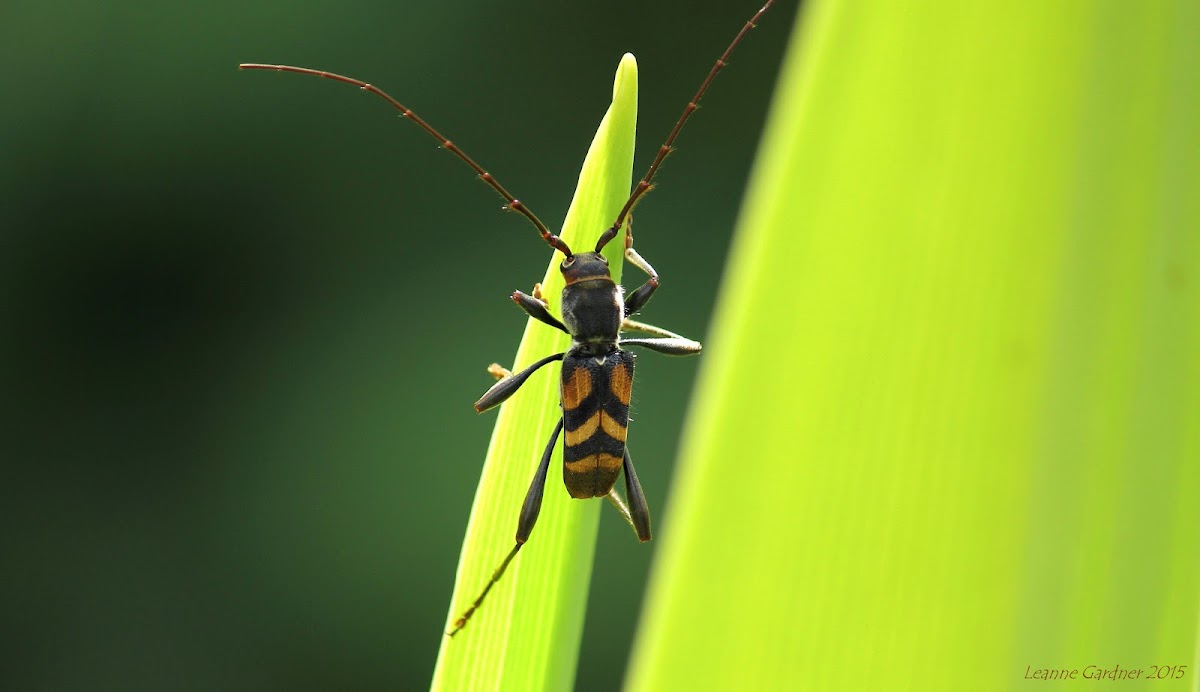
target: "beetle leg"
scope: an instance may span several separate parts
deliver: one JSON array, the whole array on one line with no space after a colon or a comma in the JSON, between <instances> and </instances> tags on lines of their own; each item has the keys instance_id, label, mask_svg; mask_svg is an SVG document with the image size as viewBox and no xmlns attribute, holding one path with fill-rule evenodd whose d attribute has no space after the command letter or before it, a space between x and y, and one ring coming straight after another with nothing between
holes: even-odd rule
<instances>
[{"instance_id":1,"label":"beetle leg","mask_svg":"<svg viewBox=\"0 0 1200 692\"><path fill-rule=\"evenodd\" d=\"M531 317L548 325L567 333L569 332L563 323L548 312L546 302L540 298L540 287L536 286L533 297L520 291L514 291L511 298L517 305Z\"/></svg>"},{"instance_id":2,"label":"beetle leg","mask_svg":"<svg viewBox=\"0 0 1200 692\"><path fill-rule=\"evenodd\" d=\"M622 331L633 331L651 334L662 337L677 338L686 338L681 335L660 327L639 321L627 317L622 321L621 328Z\"/></svg>"},{"instance_id":3,"label":"beetle leg","mask_svg":"<svg viewBox=\"0 0 1200 692\"><path fill-rule=\"evenodd\" d=\"M455 620L454 627L446 634L452 637L465 627L466 623L479 607L490 590L500 579L508 566L528 539L533 529L540 512L549 463L556 443L564 425L563 419L560 418L545 449L523 504L519 518L515 546L506 556L478 597L473 602L459 619Z\"/></svg>"},{"instance_id":4,"label":"beetle leg","mask_svg":"<svg viewBox=\"0 0 1200 692\"><path fill-rule=\"evenodd\" d=\"M560 418L546 446L542 457L521 509L516 536L518 546L526 542L531 534L540 512L549 463L556 443L564 425L564 419Z\"/></svg>"},{"instance_id":5,"label":"beetle leg","mask_svg":"<svg viewBox=\"0 0 1200 692\"><path fill-rule=\"evenodd\" d=\"M626 485L626 494L629 499L629 518L640 541L645 542L651 540L650 514L644 493L638 479L627 447L624 453L623 467Z\"/></svg>"},{"instance_id":6,"label":"beetle leg","mask_svg":"<svg viewBox=\"0 0 1200 692\"><path fill-rule=\"evenodd\" d=\"M628 506L614 486L605 497L621 515L633 530L637 533L637 528L633 520Z\"/></svg>"},{"instance_id":7,"label":"beetle leg","mask_svg":"<svg viewBox=\"0 0 1200 692\"><path fill-rule=\"evenodd\" d=\"M541 359L520 372L500 380L487 391L474 405L477 412L482 412L500 404L515 393L524 383L533 372L552 361L561 360L566 353L558 353Z\"/></svg>"},{"instance_id":8,"label":"beetle leg","mask_svg":"<svg viewBox=\"0 0 1200 692\"><path fill-rule=\"evenodd\" d=\"M626 339L619 342L621 346L641 346L664 354L684 356L698 354L702 349L702 345L698 342L685 338L679 337L677 338L646 338Z\"/></svg>"},{"instance_id":9,"label":"beetle leg","mask_svg":"<svg viewBox=\"0 0 1200 692\"><path fill-rule=\"evenodd\" d=\"M614 486L605 497L621 515L622 517L639 538L641 541L641 536L638 532L638 527L627 504Z\"/></svg>"},{"instance_id":10,"label":"beetle leg","mask_svg":"<svg viewBox=\"0 0 1200 692\"><path fill-rule=\"evenodd\" d=\"M652 266L633 248L632 221L632 215L626 223L625 253L624 251L625 260L650 277L643 285L626 296L625 303L625 315L633 314L642 308L648 301L660 283L659 276Z\"/></svg>"},{"instance_id":11,"label":"beetle leg","mask_svg":"<svg viewBox=\"0 0 1200 692\"><path fill-rule=\"evenodd\" d=\"M513 373L508 369L497 363L493 363L488 366L487 371L492 376L498 381L503 380L507 378L512 377Z\"/></svg>"}]
</instances>

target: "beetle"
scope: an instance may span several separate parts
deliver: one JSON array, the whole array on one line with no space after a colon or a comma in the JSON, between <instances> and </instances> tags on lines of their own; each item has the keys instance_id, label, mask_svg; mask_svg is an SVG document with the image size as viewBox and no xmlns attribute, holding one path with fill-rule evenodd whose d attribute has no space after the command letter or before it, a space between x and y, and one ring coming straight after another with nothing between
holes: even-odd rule
<instances>
[{"instance_id":1,"label":"beetle","mask_svg":"<svg viewBox=\"0 0 1200 692\"><path fill-rule=\"evenodd\" d=\"M299 73L347 83L382 98L465 163L485 182L504 198L508 209L524 215L535 227L546 244L564 256L559 266L565 282L561 297L561 321L550 313L537 285L531 295L515 290L510 299L532 318L571 335L571 345L565 352L549 355L514 374L494 364L489 370L499 379L473 406L480 413L500 405L519 390L532 374L553 361L561 361L560 388L562 414L551 433L520 511L515 543L478 596L446 634L451 637L462 630L530 536L539 515L551 458L559 437L563 436L563 481L571 497L578 499L605 497L618 509L643 543L652 539L650 512L626 444L635 357L625 346L638 346L669 355L697 355L703 347L697 341L629 318L645 306L661 283L658 273L633 247L631 211L652 187L652 182L678 136L717 74L725 67L732 52L775 2L769 0L746 22L711 69L673 127L643 178L637 183L612 224L601 233L592 251L575 252L485 169L422 118L381 89L366 82L327 71L287 65L243 63L238 68ZM641 286L627 295L613 279L602 249L625 229L624 259L649 277ZM622 330L646 332L649 338L620 339ZM627 503L614 488L620 474L624 474Z\"/></svg>"}]
</instances>

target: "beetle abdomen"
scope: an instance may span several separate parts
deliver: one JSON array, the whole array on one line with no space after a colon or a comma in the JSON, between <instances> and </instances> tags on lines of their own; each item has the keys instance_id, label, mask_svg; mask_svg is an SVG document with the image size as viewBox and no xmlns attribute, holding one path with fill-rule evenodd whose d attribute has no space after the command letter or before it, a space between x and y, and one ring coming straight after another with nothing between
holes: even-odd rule
<instances>
[{"instance_id":1,"label":"beetle abdomen","mask_svg":"<svg viewBox=\"0 0 1200 692\"><path fill-rule=\"evenodd\" d=\"M634 355L628 351L616 350L604 356L584 356L568 353L562 362L561 389L564 424L564 482L572 497L579 499L604 496L610 491L619 475L624 457L629 413L629 403L633 377Z\"/></svg>"}]
</instances>

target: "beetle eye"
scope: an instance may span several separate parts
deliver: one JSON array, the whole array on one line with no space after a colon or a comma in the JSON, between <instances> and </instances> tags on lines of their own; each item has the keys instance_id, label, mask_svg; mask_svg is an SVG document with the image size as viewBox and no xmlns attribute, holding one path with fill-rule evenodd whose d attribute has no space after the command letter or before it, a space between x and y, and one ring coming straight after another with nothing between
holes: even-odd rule
<instances>
[{"instance_id":1,"label":"beetle eye","mask_svg":"<svg viewBox=\"0 0 1200 692\"><path fill-rule=\"evenodd\" d=\"M561 266L565 268L570 266L574 263L575 259L573 255L565 258L562 263Z\"/></svg>"}]
</instances>

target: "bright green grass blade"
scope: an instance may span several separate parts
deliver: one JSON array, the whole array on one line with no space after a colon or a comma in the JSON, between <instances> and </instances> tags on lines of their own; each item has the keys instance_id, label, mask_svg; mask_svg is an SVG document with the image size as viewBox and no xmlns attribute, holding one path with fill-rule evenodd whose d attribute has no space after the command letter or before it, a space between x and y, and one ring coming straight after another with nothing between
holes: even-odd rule
<instances>
[{"instance_id":1,"label":"bright green grass blade","mask_svg":"<svg viewBox=\"0 0 1200 692\"><path fill-rule=\"evenodd\" d=\"M571 501L561 482L561 438L553 457L539 520L532 536L474 617L454 638L444 637L432 685L433 690L474 690L495 689L528 691L569 689L573 684L581 637L601 501ZM548 366L534 375L500 410L471 515L460 561L448 622L453 623L476 597L506 553L512 549L519 511L538 461L560 413L558 367ZM630 193L637 105L637 65L632 55L625 54L617 70L612 101L587 154L576 191L560 235L574 252L591 251L602 231L610 225ZM512 368L518 370L547 355L567 350L570 337L530 318ZM541 285L555 313L564 282L558 267L563 257L555 252ZM609 243L604 251L615 279L620 282L623 243L620 237ZM481 394L490 384L481 376Z\"/></svg>"},{"instance_id":2,"label":"bright green grass blade","mask_svg":"<svg viewBox=\"0 0 1200 692\"><path fill-rule=\"evenodd\" d=\"M1140 679L1110 689L1194 689L1200 597L1200 30L1200 3L1190 0L1145 2L1021 0L1005 3L818 0L806 9L804 34L792 47L734 248L686 434L628 682L632 690L899 690L1076 689L1096 667L1140 670ZM1027 667L1078 670L1068 688L1025 679ZM1189 666L1176 680L1144 682L1152 666Z\"/></svg>"}]
</instances>

